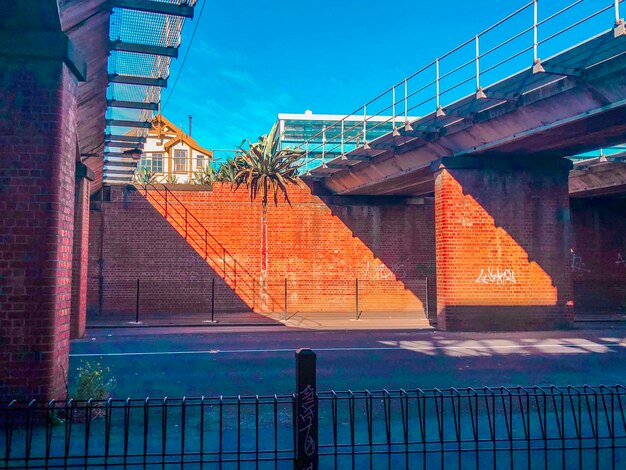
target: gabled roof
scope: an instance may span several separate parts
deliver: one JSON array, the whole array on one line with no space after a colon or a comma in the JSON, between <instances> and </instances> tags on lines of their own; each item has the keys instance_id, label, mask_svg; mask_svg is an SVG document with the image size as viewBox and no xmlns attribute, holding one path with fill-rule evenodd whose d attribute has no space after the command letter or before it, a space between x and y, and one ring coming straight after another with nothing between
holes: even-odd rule
<instances>
[{"instance_id":1,"label":"gabled roof","mask_svg":"<svg viewBox=\"0 0 626 470\"><path fill-rule=\"evenodd\" d=\"M161 114L157 114L152 120L152 126L148 134L149 137L156 137L160 140L163 140L165 150L169 152L171 148L180 143L184 143L194 150L207 156L213 159L213 151L203 148L190 136L186 134L179 128Z\"/></svg>"}]
</instances>

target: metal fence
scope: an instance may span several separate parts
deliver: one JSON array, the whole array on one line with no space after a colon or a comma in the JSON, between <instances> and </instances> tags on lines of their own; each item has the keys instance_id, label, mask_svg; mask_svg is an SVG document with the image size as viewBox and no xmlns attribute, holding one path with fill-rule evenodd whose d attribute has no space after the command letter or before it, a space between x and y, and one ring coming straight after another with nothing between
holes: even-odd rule
<instances>
[{"instance_id":1,"label":"metal fence","mask_svg":"<svg viewBox=\"0 0 626 470\"><path fill-rule=\"evenodd\" d=\"M434 313L435 282L427 277L400 277L390 271L385 277L373 278L340 277L314 278L309 277L273 278L262 284L258 282L254 285L223 279L214 273L192 272L187 280L177 280L144 276L140 279L104 279L102 283L102 314L93 317L89 320L115 319L126 322L160 320L181 324L194 320L236 321L237 314L257 311L273 313L284 319L299 314L321 315L332 314L338 318L385 318L386 314L406 314L407 318L428 318L428 312ZM202 275L213 276L202 279Z\"/></svg>"},{"instance_id":2,"label":"metal fence","mask_svg":"<svg viewBox=\"0 0 626 470\"><path fill-rule=\"evenodd\" d=\"M623 468L626 461L626 387L617 386L479 388L420 390L318 392L316 402L319 442L314 442L320 468L481 468ZM299 468L294 437L296 433L296 394L283 396L229 397L127 400L9 403L0 405L0 467L9 468Z\"/></svg>"},{"instance_id":3,"label":"metal fence","mask_svg":"<svg viewBox=\"0 0 626 470\"><path fill-rule=\"evenodd\" d=\"M231 397L164 399L47 402L13 403L2 405L1 418L3 447L0 462L6 468L173 468L185 468L228 467L230 463L244 464L244 468L269 468L288 467L293 460L293 432L291 427L293 408L293 396L273 397Z\"/></svg>"},{"instance_id":4,"label":"metal fence","mask_svg":"<svg viewBox=\"0 0 626 470\"><path fill-rule=\"evenodd\" d=\"M325 392L319 394L320 422L325 432L320 434L320 461L327 463L320 468L461 468L465 469L510 468L623 468L626 457L626 423L624 416L626 397L626 388L619 386L549 387L485 388L343 392Z\"/></svg>"}]
</instances>

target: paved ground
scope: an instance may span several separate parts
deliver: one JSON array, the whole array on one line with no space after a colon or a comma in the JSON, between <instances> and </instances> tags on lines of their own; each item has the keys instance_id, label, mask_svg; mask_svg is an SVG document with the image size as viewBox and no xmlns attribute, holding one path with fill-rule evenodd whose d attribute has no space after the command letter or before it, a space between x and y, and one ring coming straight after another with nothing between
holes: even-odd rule
<instances>
[{"instance_id":1,"label":"paved ground","mask_svg":"<svg viewBox=\"0 0 626 470\"><path fill-rule=\"evenodd\" d=\"M124 327L134 326L139 327L170 326L278 326L283 325L289 327L324 330L367 329L417 329L432 328L423 312L360 312L357 320L355 312L290 312L286 314L282 312L269 313L263 314L251 312L239 312L221 313L217 312L212 317L210 313L168 314L143 313L139 315L139 323L136 323L137 317L133 314L126 314L91 316L88 320L89 326L97 328Z\"/></svg>"},{"instance_id":2,"label":"paved ground","mask_svg":"<svg viewBox=\"0 0 626 470\"><path fill-rule=\"evenodd\" d=\"M96 315L90 314L87 321L91 328L113 328L133 326L139 328L162 326L196 326L200 327L215 326L278 326L283 325L289 327L321 330L390 329L430 329L431 325L423 312L377 312L361 311L357 321L355 312L290 312L286 314L279 312L262 314L253 312L216 312L212 315L208 312L197 312L185 314L142 313L137 317L134 313ZM602 322L626 322L626 314L622 311L608 311L606 312L584 312L576 314L577 323ZM138 317L139 323L135 323Z\"/></svg>"},{"instance_id":3,"label":"paved ground","mask_svg":"<svg viewBox=\"0 0 626 470\"><path fill-rule=\"evenodd\" d=\"M105 328L91 329L85 339L71 342L71 371L83 360L97 360L110 367L118 382L114 395L118 397L226 395L263 395L292 393L294 386L294 350L300 347L310 347L318 353L318 390L416 388L549 384L568 385L626 383L626 323L584 323L585 327L568 331L523 333L445 333L433 330L398 331L394 330L342 331L304 330L282 326L233 327Z\"/></svg>"}]
</instances>

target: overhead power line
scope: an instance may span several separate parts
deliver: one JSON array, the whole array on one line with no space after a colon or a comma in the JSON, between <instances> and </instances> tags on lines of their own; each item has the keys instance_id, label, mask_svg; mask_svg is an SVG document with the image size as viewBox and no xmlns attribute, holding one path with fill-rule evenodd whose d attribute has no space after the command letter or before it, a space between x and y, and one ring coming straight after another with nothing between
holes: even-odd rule
<instances>
[{"instance_id":1,"label":"overhead power line","mask_svg":"<svg viewBox=\"0 0 626 470\"><path fill-rule=\"evenodd\" d=\"M179 79L182 71L185 65L187 57L191 48L198 26L200 23L205 5L206 7L207 0L204 0L196 23L193 30L188 46L182 61L176 77L169 94L164 104L161 108L161 113L164 110L173 94Z\"/></svg>"}]
</instances>

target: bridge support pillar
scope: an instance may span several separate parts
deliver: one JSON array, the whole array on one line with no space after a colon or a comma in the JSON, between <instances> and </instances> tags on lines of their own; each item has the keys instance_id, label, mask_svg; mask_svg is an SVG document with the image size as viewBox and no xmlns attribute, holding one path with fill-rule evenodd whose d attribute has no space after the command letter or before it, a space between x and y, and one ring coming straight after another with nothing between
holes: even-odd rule
<instances>
[{"instance_id":1,"label":"bridge support pillar","mask_svg":"<svg viewBox=\"0 0 626 470\"><path fill-rule=\"evenodd\" d=\"M0 187L0 399L62 398L66 395L65 385L69 354L75 176L77 154L76 113L77 80L83 79L71 57L74 50L61 30L56 1L16 2L5 20L9 26L4 32L4 39L14 37L14 41L0 41Z\"/></svg>"},{"instance_id":2,"label":"bridge support pillar","mask_svg":"<svg viewBox=\"0 0 626 470\"><path fill-rule=\"evenodd\" d=\"M572 163L562 158L502 157L456 157L444 158L433 165L435 180L436 265L437 277L437 326L445 330L514 330L553 329L571 326L573 318L572 290L569 262L569 218L568 173Z\"/></svg>"},{"instance_id":3,"label":"bridge support pillar","mask_svg":"<svg viewBox=\"0 0 626 470\"><path fill-rule=\"evenodd\" d=\"M74 223L73 250L72 283L72 291L70 333L72 339L84 337L86 326L88 253L89 237L89 212L90 182L94 180L94 172L78 161L76 167L75 196Z\"/></svg>"}]
</instances>

